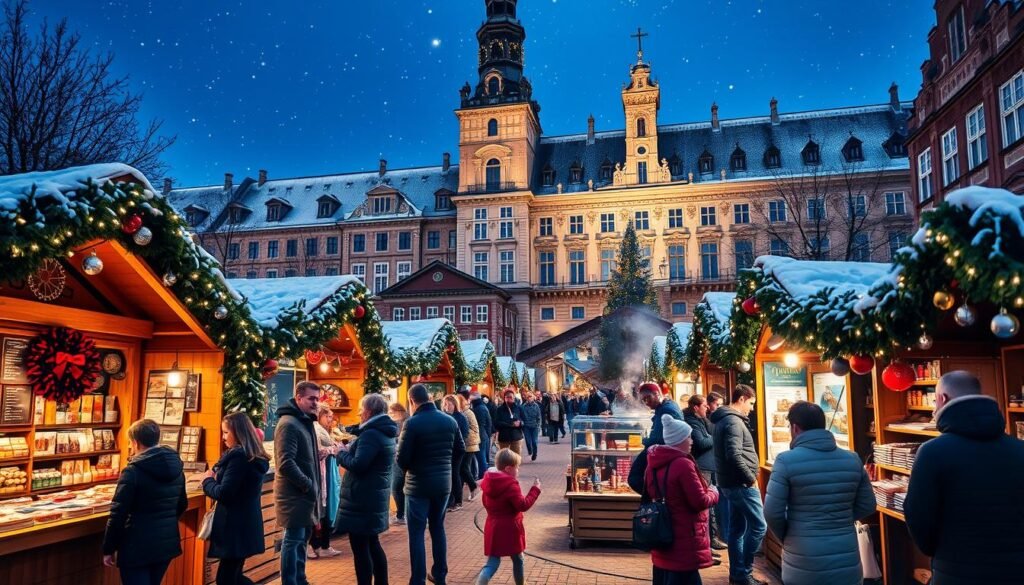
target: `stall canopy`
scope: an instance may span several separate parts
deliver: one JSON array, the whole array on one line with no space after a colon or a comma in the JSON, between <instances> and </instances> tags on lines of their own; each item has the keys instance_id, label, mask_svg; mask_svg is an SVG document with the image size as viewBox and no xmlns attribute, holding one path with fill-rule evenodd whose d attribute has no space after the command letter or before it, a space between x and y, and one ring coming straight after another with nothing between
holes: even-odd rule
<instances>
[{"instance_id":1,"label":"stall canopy","mask_svg":"<svg viewBox=\"0 0 1024 585\"><path fill-rule=\"evenodd\" d=\"M475 384L485 380L489 373L495 388L501 388L507 385L507 377L499 368L494 348L490 341L485 339L461 341L461 347L467 366L467 378L464 383Z\"/></svg>"},{"instance_id":2,"label":"stall canopy","mask_svg":"<svg viewBox=\"0 0 1024 585\"><path fill-rule=\"evenodd\" d=\"M666 378L671 378L675 373L684 371L682 367L683 362L692 327L691 323L678 322L672 325L666 337L666 349L664 369ZM695 374L696 369L690 371Z\"/></svg>"},{"instance_id":3,"label":"stall canopy","mask_svg":"<svg viewBox=\"0 0 1024 585\"><path fill-rule=\"evenodd\" d=\"M680 369L689 372L697 371L707 362L726 371L738 364L722 361L727 358L725 350L731 342L729 322L736 298L736 293L710 292L705 294L694 309L694 319L689 338L685 343Z\"/></svg>"},{"instance_id":4,"label":"stall canopy","mask_svg":"<svg viewBox=\"0 0 1024 585\"><path fill-rule=\"evenodd\" d=\"M407 376L426 376L439 369L449 369L456 384L460 385L471 377L456 328L446 319L442 318L407 321L384 321L382 324L390 355L389 364L390 373L394 375Z\"/></svg>"}]
</instances>

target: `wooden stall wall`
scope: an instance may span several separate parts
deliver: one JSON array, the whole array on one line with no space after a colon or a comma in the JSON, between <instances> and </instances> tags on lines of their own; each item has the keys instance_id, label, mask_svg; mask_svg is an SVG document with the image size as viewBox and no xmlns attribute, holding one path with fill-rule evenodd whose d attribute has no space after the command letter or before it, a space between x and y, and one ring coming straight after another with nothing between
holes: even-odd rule
<instances>
[{"instance_id":1,"label":"wooden stall wall","mask_svg":"<svg viewBox=\"0 0 1024 585\"><path fill-rule=\"evenodd\" d=\"M358 408L359 401L364 395L363 383L365 379L365 367L343 368L338 372L329 369L326 373L316 366L310 366L308 370L308 376L310 380L319 384L331 384L341 389L347 398L349 406L341 408L334 408L335 417L339 425L351 425L359 423Z\"/></svg>"},{"instance_id":2,"label":"wooden stall wall","mask_svg":"<svg viewBox=\"0 0 1024 585\"><path fill-rule=\"evenodd\" d=\"M220 424L222 417L222 399L223 377L220 371L223 364L223 353L210 351L166 352L146 351L143 356L142 380L138 387L142 388L138 407L134 414L134 419L142 418L144 411L144 398L146 390L146 382L151 371L158 370L171 370L176 360L178 368L202 375L198 412L185 412L183 426L198 426L203 428L202 448L199 454L199 461L206 461L212 466L219 459L221 451Z\"/></svg>"}]
</instances>

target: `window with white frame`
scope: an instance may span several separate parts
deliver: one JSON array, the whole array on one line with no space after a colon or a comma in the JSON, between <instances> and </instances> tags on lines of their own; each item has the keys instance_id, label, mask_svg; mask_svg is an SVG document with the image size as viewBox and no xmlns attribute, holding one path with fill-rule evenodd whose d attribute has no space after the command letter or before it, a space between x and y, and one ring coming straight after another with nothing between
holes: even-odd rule
<instances>
[{"instance_id":1,"label":"window with white frame","mask_svg":"<svg viewBox=\"0 0 1024 585\"><path fill-rule=\"evenodd\" d=\"M410 276L412 271L412 261L401 261L396 264L397 281L401 281Z\"/></svg>"},{"instance_id":2,"label":"window with white frame","mask_svg":"<svg viewBox=\"0 0 1024 585\"><path fill-rule=\"evenodd\" d=\"M433 318L437 318L439 315L439 311L437 306L428 306L426 309L426 316L428 319Z\"/></svg>"},{"instance_id":3,"label":"window with white frame","mask_svg":"<svg viewBox=\"0 0 1024 585\"><path fill-rule=\"evenodd\" d=\"M476 323L488 323L489 319L489 306L485 304L477 305L476 310Z\"/></svg>"},{"instance_id":4,"label":"window with white frame","mask_svg":"<svg viewBox=\"0 0 1024 585\"><path fill-rule=\"evenodd\" d=\"M1003 144L1006 148L1024 136L1024 98L1024 69L1015 75L1005 84L1000 87L1000 99L1003 136Z\"/></svg>"},{"instance_id":5,"label":"window with white frame","mask_svg":"<svg viewBox=\"0 0 1024 585\"><path fill-rule=\"evenodd\" d=\"M616 231L615 224L615 213L602 213L600 217L601 233L610 233Z\"/></svg>"},{"instance_id":6,"label":"window with white frame","mask_svg":"<svg viewBox=\"0 0 1024 585\"><path fill-rule=\"evenodd\" d=\"M713 226L717 225L717 208L714 206L702 206L700 209L701 226Z\"/></svg>"},{"instance_id":7,"label":"window with white frame","mask_svg":"<svg viewBox=\"0 0 1024 585\"><path fill-rule=\"evenodd\" d=\"M734 240L734 255L735 265L737 276L741 270L750 268L753 264L754 257L753 253L754 249L752 240Z\"/></svg>"},{"instance_id":8,"label":"window with white frame","mask_svg":"<svg viewBox=\"0 0 1024 585\"><path fill-rule=\"evenodd\" d=\"M788 242L778 238L771 238L769 245L769 254L775 256L788 256L790 252Z\"/></svg>"},{"instance_id":9,"label":"window with white frame","mask_svg":"<svg viewBox=\"0 0 1024 585\"><path fill-rule=\"evenodd\" d=\"M278 276L278 270L274 269L268 269L266 272L266 278L277 278Z\"/></svg>"},{"instance_id":10,"label":"window with white frame","mask_svg":"<svg viewBox=\"0 0 1024 585\"><path fill-rule=\"evenodd\" d=\"M612 272L615 268L616 264L616 251L613 249L601 249L601 281L609 281Z\"/></svg>"},{"instance_id":11,"label":"window with white frame","mask_svg":"<svg viewBox=\"0 0 1024 585\"><path fill-rule=\"evenodd\" d=\"M489 254L486 252L475 252L473 256L473 273L475 277L486 282L488 279L488 272Z\"/></svg>"},{"instance_id":12,"label":"window with white frame","mask_svg":"<svg viewBox=\"0 0 1024 585\"><path fill-rule=\"evenodd\" d=\"M362 263L351 264L351 273L355 276L361 281L365 283L366 269L366 264Z\"/></svg>"},{"instance_id":13,"label":"window with white frame","mask_svg":"<svg viewBox=\"0 0 1024 585\"><path fill-rule=\"evenodd\" d=\"M926 148L918 157L917 165L918 169L919 202L923 202L931 199L933 195L932 176L932 169L931 148Z\"/></svg>"},{"instance_id":14,"label":"window with white frame","mask_svg":"<svg viewBox=\"0 0 1024 585\"><path fill-rule=\"evenodd\" d=\"M681 244L673 244L667 246L667 250L669 270L669 277L673 280L684 280L686 276L685 245Z\"/></svg>"},{"instance_id":15,"label":"window with white frame","mask_svg":"<svg viewBox=\"0 0 1024 585\"><path fill-rule=\"evenodd\" d=\"M395 307L392 311L392 321L404 321L405 317L405 308Z\"/></svg>"},{"instance_id":16,"label":"window with white frame","mask_svg":"<svg viewBox=\"0 0 1024 585\"><path fill-rule=\"evenodd\" d=\"M500 283L511 283L515 282L515 265L514 261L515 253L513 250L507 250L503 251L499 251L499 257Z\"/></svg>"},{"instance_id":17,"label":"window with white frame","mask_svg":"<svg viewBox=\"0 0 1024 585\"><path fill-rule=\"evenodd\" d=\"M943 160L943 187L948 186L959 178L959 169L957 137L956 127L953 127L943 134L941 139Z\"/></svg>"},{"instance_id":18,"label":"window with white frame","mask_svg":"<svg viewBox=\"0 0 1024 585\"><path fill-rule=\"evenodd\" d=\"M683 212L683 208L674 208L668 210L668 229L679 229L684 227Z\"/></svg>"},{"instance_id":19,"label":"window with white frame","mask_svg":"<svg viewBox=\"0 0 1024 585\"><path fill-rule=\"evenodd\" d=\"M373 214L378 215L388 213L391 211L392 197L375 197L373 200Z\"/></svg>"},{"instance_id":20,"label":"window with white frame","mask_svg":"<svg viewBox=\"0 0 1024 585\"><path fill-rule=\"evenodd\" d=\"M585 251L581 250L569 250L569 261L570 283L578 285L586 283L586 274Z\"/></svg>"},{"instance_id":21,"label":"window with white frame","mask_svg":"<svg viewBox=\"0 0 1024 585\"><path fill-rule=\"evenodd\" d=\"M962 56L966 49L967 40L964 19L964 9L962 5L953 13L948 22L947 29L951 63L958 61Z\"/></svg>"},{"instance_id":22,"label":"window with white frame","mask_svg":"<svg viewBox=\"0 0 1024 585\"><path fill-rule=\"evenodd\" d=\"M741 204L734 204L733 208L734 212L734 224L750 224L750 205L746 202Z\"/></svg>"},{"instance_id":23,"label":"window with white frame","mask_svg":"<svg viewBox=\"0 0 1024 585\"><path fill-rule=\"evenodd\" d=\"M472 305L460 305L460 323L466 324L468 323L472 323L473 313L473 309Z\"/></svg>"},{"instance_id":24,"label":"window with white frame","mask_svg":"<svg viewBox=\"0 0 1024 585\"><path fill-rule=\"evenodd\" d=\"M383 262L385 263L374 263L374 293L377 294L389 287L389 263Z\"/></svg>"},{"instance_id":25,"label":"window with white frame","mask_svg":"<svg viewBox=\"0 0 1024 585\"><path fill-rule=\"evenodd\" d=\"M514 237L513 232L513 206L500 207L500 216L501 220L499 224L499 237L503 239L510 239Z\"/></svg>"},{"instance_id":26,"label":"window with white frame","mask_svg":"<svg viewBox=\"0 0 1024 585\"><path fill-rule=\"evenodd\" d=\"M671 305L671 312L673 316L685 316L687 313L687 302L673 302Z\"/></svg>"},{"instance_id":27,"label":"window with white frame","mask_svg":"<svg viewBox=\"0 0 1024 585\"><path fill-rule=\"evenodd\" d=\"M966 124L968 147L968 169L972 170L986 161L988 156L987 149L984 104L978 106L969 113L966 118Z\"/></svg>"},{"instance_id":28,"label":"window with white frame","mask_svg":"<svg viewBox=\"0 0 1024 585\"><path fill-rule=\"evenodd\" d=\"M635 219L634 226L636 230L650 230L649 217L649 211L635 211Z\"/></svg>"},{"instance_id":29,"label":"window with white frame","mask_svg":"<svg viewBox=\"0 0 1024 585\"><path fill-rule=\"evenodd\" d=\"M488 332L486 331L478 331L476 335L476 339L484 340L488 339Z\"/></svg>"},{"instance_id":30,"label":"window with white frame","mask_svg":"<svg viewBox=\"0 0 1024 585\"><path fill-rule=\"evenodd\" d=\"M579 235L584 233L584 221L583 215L573 215L569 217L569 233L573 235Z\"/></svg>"},{"instance_id":31,"label":"window with white frame","mask_svg":"<svg viewBox=\"0 0 1024 585\"><path fill-rule=\"evenodd\" d=\"M455 319L455 306L444 306L442 312L444 318L453 323L454 323Z\"/></svg>"},{"instance_id":32,"label":"window with white frame","mask_svg":"<svg viewBox=\"0 0 1024 585\"><path fill-rule=\"evenodd\" d=\"M851 260L861 262L866 262L870 261L870 239L869 234L861 232L854 235L852 249Z\"/></svg>"},{"instance_id":33,"label":"window with white frame","mask_svg":"<svg viewBox=\"0 0 1024 585\"><path fill-rule=\"evenodd\" d=\"M541 286L551 286L555 285L555 251L543 251L538 253L539 271L539 280Z\"/></svg>"},{"instance_id":34,"label":"window with white frame","mask_svg":"<svg viewBox=\"0 0 1024 585\"><path fill-rule=\"evenodd\" d=\"M787 222L786 213L786 204L784 200L774 200L769 202L769 221L772 223Z\"/></svg>"},{"instance_id":35,"label":"window with white frame","mask_svg":"<svg viewBox=\"0 0 1024 585\"><path fill-rule=\"evenodd\" d=\"M421 307L409 307L409 314L410 320L421 320Z\"/></svg>"},{"instance_id":36,"label":"window with white frame","mask_svg":"<svg viewBox=\"0 0 1024 585\"><path fill-rule=\"evenodd\" d=\"M815 259L822 260L826 260L830 259L830 239L826 236L825 237L817 236L811 238L809 243L811 248L810 252Z\"/></svg>"},{"instance_id":37,"label":"window with white frame","mask_svg":"<svg viewBox=\"0 0 1024 585\"><path fill-rule=\"evenodd\" d=\"M888 234L889 256L891 261L895 261L898 250L906 245L908 241L907 233L902 231L895 231Z\"/></svg>"},{"instance_id":38,"label":"window with white frame","mask_svg":"<svg viewBox=\"0 0 1024 585\"><path fill-rule=\"evenodd\" d=\"M901 191L901 192L885 192L886 212L886 216L903 216L907 214L905 193Z\"/></svg>"},{"instance_id":39,"label":"window with white frame","mask_svg":"<svg viewBox=\"0 0 1024 585\"><path fill-rule=\"evenodd\" d=\"M539 236L544 237L553 236L553 218L549 217L540 217L539 220Z\"/></svg>"},{"instance_id":40,"label":"window with white frame","mask_svg":"<svg viewBox=\"0 0 1024 585\"><path fill-rule=\"evenodd\" d=\"M487 240L487 208L476 208L474 211L474 240Z\"/></svg>"},{"instance_id":41,"label":"window with white frame","mask_svg":"<svg viewBox=\"0 0 1024 585\"><path fill-rule=\"evenodd\" d=\"M807 200L807 219L810 221L820 221L826 219L826 204L824 198L812 198Z\"/></svg>"}]
</instances>

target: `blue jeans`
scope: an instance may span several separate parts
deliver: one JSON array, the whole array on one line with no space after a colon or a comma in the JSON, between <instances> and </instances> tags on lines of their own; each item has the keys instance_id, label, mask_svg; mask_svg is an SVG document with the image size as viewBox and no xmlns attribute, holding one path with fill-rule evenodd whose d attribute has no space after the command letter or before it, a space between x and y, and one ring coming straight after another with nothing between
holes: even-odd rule
<instances>
[{"instance_id":1,"label":"blue jeans","mask_svg":"<svg viewBox=\"0 0 1024 585\"><path fill-rule=\"evenodd\" d=\"M524 426L523 429L527 453L534 458L536 459L539 434L540 428L533 426Z\"/></svg>"},{"instance_id":2,"label":"blue jeans","mask_svg":"<svg viewBox=\"0 0 1024 585\"><path fill-rule=\"evenodd\" d=\"M495 574L500 566L501 561L501 557L493 556L489 556L487 562L480 572L475 585L486 585ZM522 585L525 583L524 570L524 555L521 553L517 555L511 556L514 582L517 585Z\"/></svg>"},{"instance_id":3,"label":"blue jeans","mask_svg":"<svg viewBox=\"0 0 1024 585\"><path fill-rule=\"evenodd\" d=\"M760 547L767 530L760 493L756 486L747 488L722 488L721 491L729 502L730 520L729 524L728 545L730 580L742 580L753 573L753 557Z\"/></svg>"},{"instance_id":4,"label":"blue jeans","mask_svg":"<svg viewBox=\"0 0 1024 585\"><path fill-rule=\"evenodd\" d=\"M305 572L306 560L306 545L312 534L313 526L294 528L285 528L281 548L281 585L307 585L308 583Z\"/></svg>"},{"instance_id":5,"label":"blue jeans","mask_svg":"<svg viewBox=\"0 0 1024 585\"><path fill-rule=\"evenodd\" d=\"M477 478L482 479L489 465L490 449L491 449L490 436L488 435L481 434L480 450L475 454L477 459Z\"/></svg>"},{"instance_id":6,"label":"blue jeans","mask_svg":"<svg viewBox=\"0 0 1024 585\"><path fill-rule=\"evenodd\" d=\"M432 544L433 565L430 570L436 585L445 585L448 571L447 560L447 545L444 524L449 495L430 497L407 496L407 526L409 542L411 573L409 585L425 585L427 572L426 566L425 531L429 525Z\"/></svg>"}]
</instances>

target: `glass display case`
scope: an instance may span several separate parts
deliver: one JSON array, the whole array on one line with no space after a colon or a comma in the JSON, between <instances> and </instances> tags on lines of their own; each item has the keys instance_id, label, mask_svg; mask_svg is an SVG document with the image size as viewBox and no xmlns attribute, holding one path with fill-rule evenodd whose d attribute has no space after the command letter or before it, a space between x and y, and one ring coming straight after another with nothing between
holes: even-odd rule
<instances>
[{"instance_id":1,"label":"glass display case","mask_svg":"<svg viewBox=\"0 0 1024 585\"><path fill-rule=\"evenodd\" d=\"M632 517L640 502L640 496L631 490L627 483L628 473L634 459L644 448L643 442L648 436L652 422L650 416L576 416L570 424L571 458L566 475L566 497L570 503L570 544L574 549L578 540L607 540L630 541L632 537Z\"/></svg>"}]
</instances>

